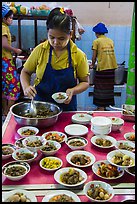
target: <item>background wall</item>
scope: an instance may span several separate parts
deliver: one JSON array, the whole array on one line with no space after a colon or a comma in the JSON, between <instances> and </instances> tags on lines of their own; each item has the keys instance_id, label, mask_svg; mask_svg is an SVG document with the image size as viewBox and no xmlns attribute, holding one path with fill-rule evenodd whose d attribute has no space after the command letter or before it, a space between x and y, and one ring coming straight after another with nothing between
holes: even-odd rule
<instances>
[{"instance_id":1,"label":"background wall","mask_svg":"<svg viewBox=\"0 0 137 204\"><path fill-rule=\"evenodd\" d=\"M74 14L77 18L80 23L84 28L86 32L82 35L82 39L80 41L76 40L76 44L87 54L87 58L91 60L92 53L91 49L92 43L95 38L95 36L92 31L92 27L99 22L105 23L109 31L107 35L109 37L114 41L115 45L115 49L117 61L118 65L124 61L126 62L126 67L128 67L129 53L130 44L131 26L132 17L133 9L134 2L77 2L15 2L16 5L21 5L29 7L34 6L39 6L45 4L52 8L59 6L72 9ZM22 21L22 41L23 49L27 49L30 47L34 47L34 36L33 21ZM43 39L47 37L45 22L39 21L38 26L39 24L38 31L38 42ZM17 22L14 21L10 28L12 33L17 36Z\"/></svg>"}]
</instances>

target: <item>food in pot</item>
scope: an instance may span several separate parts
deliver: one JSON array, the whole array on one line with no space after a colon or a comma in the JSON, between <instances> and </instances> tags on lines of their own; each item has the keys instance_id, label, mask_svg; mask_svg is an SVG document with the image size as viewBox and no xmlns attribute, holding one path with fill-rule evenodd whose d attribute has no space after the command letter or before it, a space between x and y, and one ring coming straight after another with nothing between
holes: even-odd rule
<instances>
[{"instance_id":1,"label":"food in pot","mask_svg":"<svg viewBox=\"0 0 137 204\"><path fill-rule=\"evenodd\" d=\"M123 171L119 171L117 167L111 164L106 164L108 163L101 162L101 163L98 168L97 173L99 175L105 178L113 178L114 176L114 178L118 177L121 173Z\"/></svg>"},{"instance_id":2,"label":"food in pot","mask_svg":"<svg viewBox=\"0 0 137 204\"><path fill-rule=\"evenodd\" d=\"M33 158L34 156L34 154L33 153L25 152L17 152L16 155L16 159L21 160L28 160Z\"/></svg>"},{"instance_id":3,"label":"food in pot","mask_svg":"<svg viewBox=\"0 0 137 204\"><path fill-rule=\"evenodd\" d=\"M135 151L135 148L132 147L125 143L124 144L121 142L118 147L120 149L128 150L129 151L133 151L131 152Z\"/></svg>"},{"instance_id":4,"label":"food in pot","mask_svg":"<svg viewBox=\"0 0 137 204\"><path fill-rule=\"evenodd\" d=\"M50 169L55 169L59 167L60 167L61 163L58 159L53 159L46 157L48 158L44 158L42 161L42 167Z\"/></svg>"},{"instance_id":5,"label":"food in pot","mask_svg":"<svg viewBox=\"0 0 137 204\"><path fill-rule=\"evenodd\" d=\"M80 174L81 173L76 170L72 168L70 169L68 170L70 171L61 174L60 178L61 182L66 184L73 185L79 183L84 179Z\"/></svg>"},{"instance_id":6,"label":"food in pot","mask_svg":"<svg viewBox=\"0 0 137 204\"><path fill-rule=\"evenodd\" d=\"M46 106L42 106L38 108L40 109L37 110L37 115L35 117L38 118L45 118L53 116L57 114L57 111L52 111L51 109L44 107ZM23 115L22 116L24 117L33 118L34 116L31 115L30 112L28 112Z\"/></svg>"},{"instance_id":7,"label":"food in pot","mask_svg":"<svg viewBox=\"0 0 137 204\"><path fill-rule=\"evenodd\" d=\"M87 192L87 195L92 198L96 200L107 200L111 197L111 193L110 195L103 187L102 188L100 184L98 185L91 184L91 185Z\"/></svg>"},{"instance_id":8,"label":"food in pot","mask_svg":"<svg viewBox=\"0 0 137 204\"><path fill-rule=\"evenodd\" d=\"M25 194L18 192L14 194L10 196L9 195L9 199L8 197L4 202L30 202L32 201L28 198L27 197Z\"/></svg>"},{"instance_id":9,"label":"food in pot","mask_svg":"<svg viewBox=\"0 0 137 204\"><path fill-rule=\"evenodd\" d=\"M6 168L4 174L5 172L5 175L12 176L16 177L14 176L20 176L25 174L26 172L26 168L22 166L18 165L14 166L16 165L9 167Z\"/></svg>"},{"instance_id":10,"label":"food in pot","mask_svg":"<svg viewBox=\"0 0 137 204\"><path fill-rule=\"evenodd\" d=\"M64 139L65 135L61 134L63 135L59 135L58 133L48 133L45 137L45 139L49 140L53 140L58 142L61 143Z\"/></svg>"},{"instance_id":11,"label":"food in pot","mask_svg":"<svg viewBox=\"0 0 137 204\"><path fill-rule=\"evenodd\" d=\"M2 155L9 155L13 153L14 151L12 147L8 146L3 146L2 149Z\"/></svg>"},{"instance_id":12,"label":"food in pot","mask_svg":"<svg viewBox=\"0 0 137 204\"><path fill-rule=\"evenodd\" d=\"M107 146L111 146L112 144L112 142L110 140L101 138L99 138L95 140L95 143L100 146L106 147Z\"/></svg>"},{"instance_id":13,"label":"food in pot","mask_svg":"<svg viewBox=\"0 0 137 204\"><path fill-rule=\"evenodd\" d=\"M73 155L70 160L71 160L71 162L77 165L86 165L90 163L91 161L90 157L83 154L76 154L78 155Z\"/></svg>"},{"instance_id":14,"label":"food in pot","mask_svg":"<svg viewBox=\"0 0 137 204\"><path fill-rule=\"evenodd\" d=\"M72 199L73 198L69 196L64 194L59 194L61 195L56 195L51 198L50 198L48 202L76 202Z\"/></svg>"},{"instance_id":15,"label":"food in pot","mask_svg":"<svg viewBox=\"0 0 137 204\"><path fill-rule=\"evenodd\" d=\"M20 134L27 136L35 135L36 133L34 130L28 129L21 132L23 133Z\"/></svg>"},{"instance_id":16,"label":"food in pot","mask_svg":"<svg viewBox=\"0 0 137 204\"><path fill-rule=\"evenodd\" d=\"M114 164L122 166L130 166L134 164L134 163L133 159L129 156L120 152L118 153L112 157L112 160L111 160Z\"/></svg>"},{"instance_id":17,"label":"food in pot","mask_svg":"<svg viewBox=\"0 0 137 204\"><path fill-rule=\"evenodd\" d=\"M52 151L57 150L56 146L52 143L47 142L41 150L44 151Z\"/></svg>"}]
</instances>

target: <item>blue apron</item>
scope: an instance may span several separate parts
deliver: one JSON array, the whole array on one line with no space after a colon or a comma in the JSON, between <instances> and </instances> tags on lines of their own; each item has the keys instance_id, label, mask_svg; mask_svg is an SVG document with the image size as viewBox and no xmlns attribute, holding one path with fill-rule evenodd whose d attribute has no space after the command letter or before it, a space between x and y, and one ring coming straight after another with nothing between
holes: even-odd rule
<instances>
[{"instance_id":1,"label":"blue apron","mask_svg":"<svg viewBox=\"0 0 137 204\"><path fill-rule=\"evenodd\" d=\"M60 70L56 70L52 68L51 63L52 51L53 49L51 45L50 48L49 59L41 81L36 87L37 94L36 95L34 99L38 101L50 102L56 104L64 111L76 111L77 109L77 104L76 95L73 96L71 102L68 104L58 104L53 100L51 96L55 93L58 92L67 92L65 91L69 88L71 88L77 85L77 81L74 77L74 70L72 66L71 57L70 43L69 42L67 46L69 61L69 65L67 68Z\"/></svg>"}]
</instances>

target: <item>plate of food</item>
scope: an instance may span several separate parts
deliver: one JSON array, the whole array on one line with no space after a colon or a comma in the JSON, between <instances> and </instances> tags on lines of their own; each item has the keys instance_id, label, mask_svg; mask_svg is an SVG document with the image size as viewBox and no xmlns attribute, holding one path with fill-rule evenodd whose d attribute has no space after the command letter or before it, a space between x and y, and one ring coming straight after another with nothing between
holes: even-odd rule
<instances>
[{"instance_id":1,"label":"plate of food","mask_svg":"<svg viewBox=\"0 0 137 204\"><path fill-rule=\"evenodd\" d=\"M43 138L47 140L51 140L56 141L60 143L61 143L67 140L67 135L65 133L56 131L50 131L48 132L47 132L43 134L42 133L42 138Z\"/></svg>"},{"instance_id":2,"label":"plate of food","mask_svg":"<svg viewBox=\"0 0 137 204\"><path fill-rule=\"evenodd\" d=\"M37 135L39 131L39 129L35 127L31 126L26 126L19 128L17 131L17 132L20 136L24 138L30 136Z\"/></svg>"},{"instance_id":3,"label":"plate of food","mask_svg":"<svg viewBox=\"0 0 137 204\"><path fill-rule=\"evenodd\" d=\"M95 175L96 174L98 177L109 180L116 179L117 179L123 176L124 174L124 170L122 168L118 167L115 166L111 164L106 160L101 160L96 162L92 165L92 169Z\"/></svg>"},{"instance_id":4,"label":"plate of food","mask_svg":"<svg viewBox=\"0 0 137 204\"><path fill-rule=\"evenodd\" d=\"M65 130L65 131L68 135L75 136L83 136L87 134L88 132L88 128L86 126L79 124L69 124L71 125L67 125L64 130Z\"/></svg>"},{"instance_id":5,"label":"plate of food","mask_svg":"<svg viewBox=\"0 0 137 204\"><path fill-rule=\"evenodd\" d=\"M82 170L78 168L69 167L66 167L62 168L58 170L54 173L54 178L56 181L58 183L64 186L69 187L76 187L85 183L87 179L87 174Z\"/></svg>"},{"instance_id":6,"label":"plate of food","mask_svg":"<svg viewBox=\"0 0 137 204\"><path fill-rule=\"evenodd\" d=\"M135 143L131 142L132 141L122 140L118 140L116 143L115 147L118 149L122 149L127 150L133 152L135 152Z\"/></svg>"},{"instance_id":7,"label":"plate of food","mask_svg":"<svg viewBox=\"0 0 137 204\"><path fill-rule=\"evenodd\" d=\"M110 152L107 155L107 160L112 164L118 167L120 167L124 169L130 167L135 166L135 153L132 152L127 150L114 150Z\"/></svg>"},{"instance_id":8,"label":"plate of food","mask_svg":"<svg viewBox=\"0 0 137 204\"><path fill-rule=\"evenodd\" d=\"M15 190L10 190L12 191L2 193L2 202L37 202L37 198L36 197L33 193L34 192L30 192L26 190L22 189L13 189Z\"/></svg>"},{"instance_id":9,"label":"plate of food","mask_svg":"<svg viewBox=\"0 0 137 204\"><path fill-rule=\"evenodd\" d=\"M83 124L84 125L92 123L91 122L91 120L92 116L88 114L82 113L77 113L73 115L72 118L71 117L73 123Z\"/></svg>"},{"instance_id":10,"label":"plate of food","mask_svg":"<svg viewBox=\"0 0 137 204\"><path fill-rule=\"evenodd\" d=\"M47 156L49 157L45 157L40 160L39 164L42 169L50 171L54 171L58 169L63 165L63 161L59 158L54 156Z\"/></svg>"},{"instance_id":11,"label":"plate of food","mask_svg":"<svg viewBox=\"0 0 137 204\"><path fill-rule=\"evenodd\" d=\"M70 149L74 150L83 149L87 146L88 142L88 140L83 137L75 136L71 136L73 137L68 137L66 142L65 142Z\"/></svg>"},{"instance_id":12,"label":"plate of food","mask_svg":"<svg viewBox=\"0 0 137 204\"><path fill-rule=\"evenodd\" d=\"M135 166L131 167L130 167L124 170L127 172L127 173L133 176L135 176Z\"/></svg>"},{"instance_id":13,"label":"plate of food","mask_svg":"<svg viewBox=\"0 0 137 204\"><path fill-rule=\"evenodd\" d=\"M93 136L91 139L91 143L100 148L109 148L114 147L116 143L116 139L108 135L95 135L97 136Z\"/></svg>"},{"instance_id":14,"label":"plate of food","mask_svg":"<svg viewBox=\"0 0 137 204\"><path fill-rule=\"evenodd\" d=\"M66 155L66 159L68 163L76 167L88 167L92 165L95 161L96 160L95 156L91 153L87 151L79 150L77 151L72 151Z\"/></svg>"},{"instance_id":15,"label":"plate of food","mask_svg":"<svg viewBox=\"0 0 137 204\"><path fill-rule=\"evenodd\" d=\"M101 181L88 181L90 182L86 183L83 190L84 190L84 193L87 198L93 202L106 202L111 200L114 196L114 191L113 187L109 184L105 182Z\"/></svg>"},{"instance_id":16,"label":"plate of food","mask_svg":"<svg viewBox=\"0 0 137 204\"><path fill-rule=\"evenodd\" d=\"M48 194L43 197L42 202L81 202L80 198L74 193L72 191L66 190L57 190L52 192L48 192Z\"/></svg>"},{"instance_id":17,"label":"plate of food","mask_svg":"<svg viewBox=\"0 0 137 204\"><path fill-rule=\"evenodd\" d=\"M64 102L68 97L66 93L64 92L57 92L59 93L54 93L52 96L53 99L58 103L64 103Z\"/></svg>"},{"instance_id":18,"label":"plate of food","mask_svg":"<svg viewBox=\"0 0 137 204\"><path fill-rule=\"evenodd\" d=\"M2 144L2 158L3 160L7 159L11 157L13 152L16 150L16 146L10 143L4 143L6 144Z\"/></svg>"},{"instance_id":19,"label":"plate of food","mask_svg":"<svg viewBox=\"0 0 137 204\"><path fill-rule=\"evenodd\" d=\"M12 153L12 155L13 159L17 161L22 161L30 163L31 161L32 163L33 159L34 161L37 156L38 155L37 152L33 152L26 148L20 148L16 150Z\"/></svg>"},{"instance_id":20,"label":"plate of food","mask_svg":"<svg viewBox=\"0 0 137 204\"><path fill-rule=\"evenodd\" d=\"M135 132L127 132L129 133L125 133L124 136L125 139L132 142L135 142Z\"/></svg>"}]
</instances>

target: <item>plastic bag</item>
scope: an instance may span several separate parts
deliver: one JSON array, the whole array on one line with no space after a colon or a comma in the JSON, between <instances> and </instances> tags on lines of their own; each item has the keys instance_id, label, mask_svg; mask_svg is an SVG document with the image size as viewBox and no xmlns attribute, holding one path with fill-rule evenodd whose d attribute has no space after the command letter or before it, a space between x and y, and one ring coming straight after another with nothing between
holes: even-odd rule
<instances>
[{"instance_id":1,"label":"plastic bag","mask_svg":"<svg viewBox=\"0 0 137 204\"><path fill-rule=\"evenodd\" d=\"M76 18L75 31L75 35L77 40L81 40L81 36L85 31L81 24L79 23L77 19Z\"/></svg>"}]
</instances>

